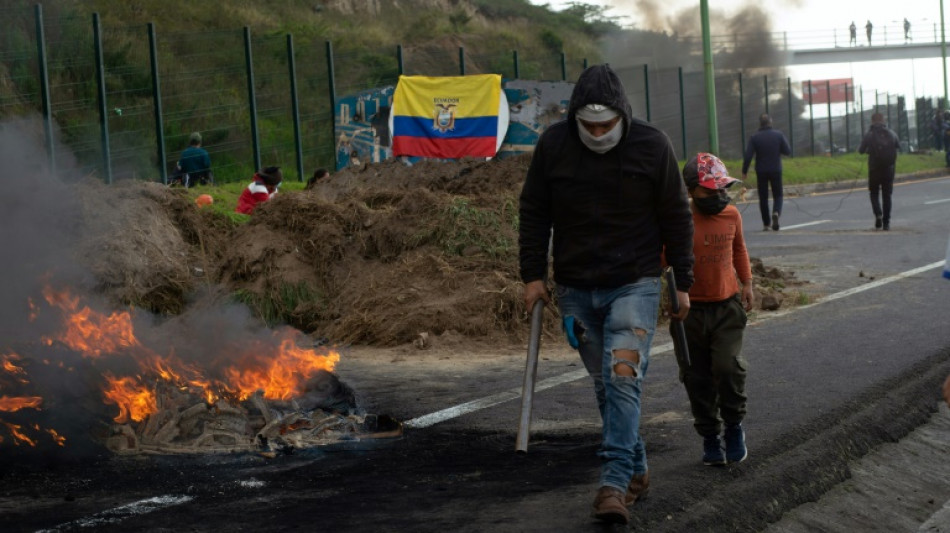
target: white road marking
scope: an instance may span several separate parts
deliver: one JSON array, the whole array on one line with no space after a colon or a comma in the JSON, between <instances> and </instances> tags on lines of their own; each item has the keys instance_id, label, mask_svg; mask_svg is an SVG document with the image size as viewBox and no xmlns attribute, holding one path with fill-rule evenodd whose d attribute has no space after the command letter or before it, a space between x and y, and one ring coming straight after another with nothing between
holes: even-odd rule
<instances>
[{"instance_id":1,"label":"white road marking","mask_svg":"<svg viewBox=\"0 0 950 533\"><path fill-rule=\"evenodd\" d=\"M820 220L816 221L794 225L788 226L781 226L781 230L785 231L814 225L832 222L831 220Z\"/></svg>"},{"instance_id":2,"label":"white road marking","mask_svg":"<svg viewBox=\"0 0 950 533\"><path fill-rule=\"evenodd\" d=\"M950 198L947 199L935 200L924 202L924 205L929 205L950 202Z\"/></svg>"},{"instance_id":3,"label":"white road marking","mask_svg":"<svg viewBox=\"0 0 950 533\"><path fill-rule=\"evenodd\" d=\"M522 391L520 387L447 408L406 421L403 425L408 428L425 428L441 422L522 397ZM945 261L941 260L924 266L829 295L814 303L771 314L756 321L761 322L767 319L777 318L795 312L807 309L824 303L856 294L925 272L943 266ZM585 369L580 369L540 381L535 385L535 392L548 389L589 376ZM671 342L651 348L651 355L672 351L673 347Z\"/></svg>"},{"instance_id":4,"label":"white road marking","mask_svg":"<svg viewBox=\"0 0 950 533\"><path fill-rule=\"evenodd\" d=\"M190 496L178 496L164 495L140 500L126 505L103 511L86 518L82 518L55 526L49 529L39 530L39 533L45 533L82 528L96 527L121 521L132 516L146 514L163 508L186 503L195 499Z\"/></svg>"}]
</instances>

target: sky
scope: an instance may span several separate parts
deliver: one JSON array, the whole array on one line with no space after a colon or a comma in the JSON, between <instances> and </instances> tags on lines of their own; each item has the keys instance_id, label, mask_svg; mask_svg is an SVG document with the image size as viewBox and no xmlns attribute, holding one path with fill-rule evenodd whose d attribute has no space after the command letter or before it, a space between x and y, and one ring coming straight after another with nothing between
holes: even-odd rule
<instances>
[{"instance_id":1,"label":"sky","mask_svg":"<svg viewBox=\"0 0 950 533\"><path fill-rule=\"evenodd\" d=\"M708 0L709 12L718 12L729 18L735 17L746 7L757 7L769 16L772 32L787 32L789 40L818 38L832 45L836 38L840 46L849 46L849 26L853 20L857 28L857 41L860 46L866 45L865 24L870 20L874 26L872 41L877 46L886 32L888 44L903 44L903 22L905 18L911 23L911 33L920 41L934 42L939 39L941 0L758 0ZM882 62L857 62L831 65L790 66L788 72L794 82L808 79L853 78L856 85L884 92L904 94L910 107L915 96L943 96L943 69L940 57ZM608 7L607 15L616 18L622 26L672 32L674 25L683 23L682 14L698 10L699 0L579 0L583 3ZM548 4L556 10L571 4L571 0L529 0L536 5ZM950 0L944 0L945 15L950 15ZM700 22L697 17L695 24L698 32Z\"/></svg>"}]
</instances>

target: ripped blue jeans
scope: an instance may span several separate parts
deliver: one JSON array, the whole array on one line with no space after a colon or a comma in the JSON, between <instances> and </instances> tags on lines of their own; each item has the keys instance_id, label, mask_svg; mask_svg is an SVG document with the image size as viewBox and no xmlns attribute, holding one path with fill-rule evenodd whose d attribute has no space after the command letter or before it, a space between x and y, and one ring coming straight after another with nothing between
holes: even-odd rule
<instances>
[{"instance_id":1,"label":"ripped blue jeans","mask_svg":"<svg viewBox=\"0 0 950 533\"><path fill-rule=\"evenodd\" d=\"M602 463L600 486L609 486L625 491L632 475L646 473L647 465L645 445L639 433L642 384L648 365L650 348L656 325L660 294L660 278L650 277L612 289L578 289L560 285L556 287L557 300L565 333L571 346L577 349L589 374L593 378L595 392L603 424L601 446L598 454ZM614 352L618 350L630 350L639 353L639 361L617 358ZM618 370L624 367L632 371L632 376L618 375Z\"/></svg>"}]
</instances>

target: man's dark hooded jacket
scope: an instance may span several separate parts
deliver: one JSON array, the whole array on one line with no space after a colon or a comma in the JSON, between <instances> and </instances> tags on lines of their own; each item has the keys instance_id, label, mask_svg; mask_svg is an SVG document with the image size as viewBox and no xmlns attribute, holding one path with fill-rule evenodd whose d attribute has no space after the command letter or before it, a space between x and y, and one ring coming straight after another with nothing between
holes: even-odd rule
<instances>
[{"instance_id":1,"label":"man's dark hooded jacket","mask_svg":"<svg viewBox=\"0 0 950 533\"><path fill-rule=\"evenodd\" d=\"M634 118L619 78L607 65L595 65L584 71L573 90L566 120L550 125L539 138L520 198L520 274L524 282L541 280L546 269L549 235L553 226L554 279L556 283L577 288L612 288L634 282L645 276L659 276L661 272L661 254L665 245L666 260L674 269L679 290L686 291L693 283L693 224L685 187L672 146L667 136L652 125ZM605 104L621 114L626 128L619 144L602 155L588 149L579 139L576 112L587 104Z\"/></svg>"}]
</instances>

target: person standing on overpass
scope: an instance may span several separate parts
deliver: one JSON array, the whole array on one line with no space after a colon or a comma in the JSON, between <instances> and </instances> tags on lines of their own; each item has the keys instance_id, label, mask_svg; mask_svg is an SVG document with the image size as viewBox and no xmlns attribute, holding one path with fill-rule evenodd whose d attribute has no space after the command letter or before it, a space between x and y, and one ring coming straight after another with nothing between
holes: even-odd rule
<instances>
[{"instance_id":1,"label":"person standing on overpass","mask_svg":"<svg viewBox=\"0 0 950 533\"><path fill-rule=\"evenodd\" d=\"M849 45L852 46L856 46L856 26L853 20L849 28L850 32L850 36Z\"/></svg>"},{"instance_id":2,"label":"person standing on overpass","mask_svg":"<svg viewBox=\"0 0 950 533\"><path fill-rule=\"evenodd\" d=\"M868 46L871 46L872 42L872 35L873 25L870 20L868 20L865 27L866 27L866 33L868 42Z\"/></svg>"},{"instance_id":3,"label":"person standing on overpass","mask_svg":"<svg viewBox=\"0 0 950 533\"><path fill-rule=\"evenodd\" d=\"M760 129L750 137L744 156L742 171L742 181L747 180L747 173L753 157L756 161L755 167L760 210L765 232L770 229L776 231L780 230L779 219L782 211L783 201L782 170L781 155L791 156L791 148L784 134L772 127L772 118L767 114L763 113L760 117ZM774 204L770 212L768 194L771 187Z\"/></svg>"}]
</instances>

